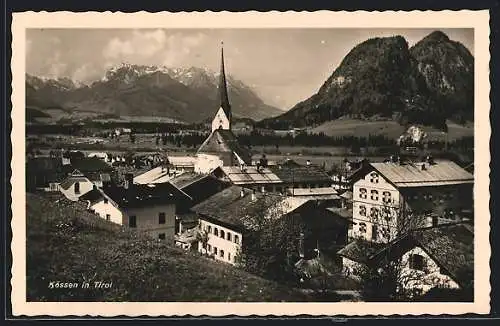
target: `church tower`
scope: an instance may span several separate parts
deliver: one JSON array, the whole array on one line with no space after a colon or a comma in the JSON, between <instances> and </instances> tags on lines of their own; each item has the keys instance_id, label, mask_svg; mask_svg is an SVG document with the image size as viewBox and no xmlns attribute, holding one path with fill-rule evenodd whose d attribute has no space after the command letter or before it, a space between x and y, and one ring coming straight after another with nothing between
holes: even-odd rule
<instances>
[{"instance_id":1,"label":"church tower","mask_svg":"<svg viewBox=\"0 0 500 326\"><path fill-rule=\"evenodd\" d=\"M225 72L224 61L223 43L221 43L221 63L219 81L218 89L219 93L220 106L212 122L212 131L220 129L227 130L231 130L231 109L229 101L228 94Z\"/></svg>"}]
</instances>

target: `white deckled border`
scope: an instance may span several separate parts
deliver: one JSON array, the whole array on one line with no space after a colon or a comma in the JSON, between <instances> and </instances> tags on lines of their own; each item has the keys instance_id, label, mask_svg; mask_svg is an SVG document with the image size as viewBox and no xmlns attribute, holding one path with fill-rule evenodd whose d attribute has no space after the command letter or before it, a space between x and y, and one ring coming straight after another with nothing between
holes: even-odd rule
<instances>
[{"instance_id":1,"label":"white deckled border","mask_svg":"<svg viewBox=\"0 0 500 326\"><path fill-rule=\"evenodd\" d=\"M439 314L490 313L490 256L489 167L490 161L489 142L491 131L489 117L490 104L489 97L490 88L489 77L489 14L487 10L473 11L349 12L256 12L231 13L227 12L163 13L110 13L35 12L14 13L12 27L12 101L13 105L11 138L13 155L11 164L12 172L12 253L13 257L12 276L12 310L14 315L38 316L42 315L59 316L158 316L207 315L212 316L235 315L243 316L254 315L354 315L377 315L408 314L415 315L428 314L435 315ZM24 80L25 72L25 29L30 28L294 28L474 28L475 86L475 242L475 303L168 303L43 303L26 302L26 291L25 162L25 112L24 108L25 94Z\"/></svg>"}]
</instances>

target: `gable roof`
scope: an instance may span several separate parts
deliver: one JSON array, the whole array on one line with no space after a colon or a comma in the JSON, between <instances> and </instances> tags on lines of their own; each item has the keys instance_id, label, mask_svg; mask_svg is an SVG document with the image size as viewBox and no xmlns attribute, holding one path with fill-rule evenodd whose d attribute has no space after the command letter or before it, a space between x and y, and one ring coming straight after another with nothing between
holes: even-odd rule
<instances>
[{"instance_id":1,"label":"gable roof","mask_svg":"<svg viewBox=\"0 0 500 326\"><path fill-rule=\"evenodd\" d=\"M191 173L183 173L171 179L170 182L171 183L175 186L180 189L182 189L192 184L202 180L209 177L209 175L194 173L195 172Z\"/></svg>"},{"instance_id":2,"label":"gable roof","mask_svg":"<svg viewBox=\"0 0 500 326\"><path fill-rule=\"evenodd\" d=\"M269 168L262 168L258 171L257 167L249 166L245 167L242 171L239 167L227 166L222 166L220 168L224 174L229 180L232 183L236 185L264 184L278 184L282 182L277 175L272 172Z\"/></svg>"},{"instance_id":3,"label":"gable roof","mask_svg":"<svg viewBox=\"0 0 500 326\"><path fill-rule=\"evenodd\" d=\"M375 266L383 262L385 258L393 259L402 255L417 246L421 248L454 280L463 288L468 288L472 287L474 276L474 239L473 230L470 225L463 223L456 223L454 224L447 224L416 230L406 236L396 240L388 244L379 244L370 242L363 240L355 240L339 251L338 254L354 261Z\"/></svg>"},{"instance_id":4,"label":"gable roof","mask_svg":"<svg viewBox=\"0 0 500 326\"><path fill-rule=\"evenodd\" d=\"M81 176L70 176L68 177L60 183L60 187L65 190L68 190L71 186L77 182L91 182L88 178Z\"/></svg>"},{"instance_id":5,"label":"gable roof","mask_svg":"<svg viewBox=\"0 0 500 326\"><path fill-rule=\"evenodd\" d=\"M378 163L370 163L370 166L383 175L386 179L397 187L409 187L436 186L469 183L473 183L474 179L473 175L469 173L454 162L446 160L437 160L434 164L422 163L409 163L401 164L392 162ZM422 169L422 164L425 164L425 169Z\"/></svg>"},{"instance_id":6,"label":"gable roof","mask_svg":"<svg viewBox=\"0 0 500 326\"><path fill-rule=\"evenodd\" d=\"M158 205L169 203L174 203L179 200L182 200L186 198L186 194L185 194L169 183L164 183L160 184L148 185L136 184L130 185L128 189L123 187L113 186L105 187L101 190L121 208L137 208Z\"/></svg>"},{"instance_id":7,"label":"gable roof","mask_svg":"<svg viewBox=\"0 0 500 326\"><path fill-rule=\"evenodd\" d=\"M333 183L332 178L322 169L318 167L314 166L297 166L293 165L287 166L279 165L277 166L270 166L269 168L273 173L277 175L279 179L286 183Z\"/></svg>"},{"instance_id":8,"label":"gable roof","mask_svg":"<svg viewBox=\"0 0 500 326\"><path fill-rule=\"evenodd\" d=\"M252 201L252 190L247 189L235 186L232 186L210 197L206 200L192 207L192 211L212 219L230 227L235 227L240 230L251 229L255 228L255 215L264 213L270 216L275 213L282 215L288 214L309 201L308 199L293 197L284 197L268 193L264 194L260 193L255 193L255 199ZM241 195L243 190L243 198Z\"/></svg>"},{"instance_id":9,"label":"gable roof","mask_svg":"<svg viewBox=\"0 0 500 326\"><path fill-rule=\"evenodd\" d=\"M98 202L102 199L104 198L104 196L101 191L95 188L90 191L79 197L79 200L84 201L90 201L91 204L94 204Z\"/></svg>"},{"instance_id":10,"label":"gable roof","mask_svg":"<svg viewBox=\"0 0 500 326\"><path fill-rule=\"evenodd\" d=\"M240 145L237 138L231 130L215 129L207 138L198 149L197 153L230 153L235 154L241 158L246 164L251 164L251 158L252 156L249 150Z\"/></svg>"},{"instance_id":11,"label":"gable roof","mask_svg":"<svg viewBox=\"0 0 500 326\"><path fill-rule=\"evenodd\" d=\"M431 256L431 257L439 266L447 271L452 278L465 288L471 287L474 279L474 235L472 226L465 224L448 224L437 227L429 228L416 231L413 236L415 242Z\"/></svg>"}]
</instances>

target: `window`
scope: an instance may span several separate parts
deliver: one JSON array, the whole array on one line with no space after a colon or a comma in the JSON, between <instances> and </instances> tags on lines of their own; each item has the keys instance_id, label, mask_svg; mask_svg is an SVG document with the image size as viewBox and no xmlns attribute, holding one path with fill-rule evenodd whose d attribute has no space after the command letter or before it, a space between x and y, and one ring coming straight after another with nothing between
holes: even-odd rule
<instances>
[{"instance_id":1,"label":"window","mask_svg":"<svg viewBox=\"0 0 500 326\"><path fill-rule=\"evenodd\" d=\"M391 193L388 191L384 191L383 194L383 202L387 204L390 203L391 203Z\"/></svg>"},{"instance_id":2,"label":"window","mask_svg":"<svg viewBox=\"0 0 500 326\"><path fill-rule=\"evenodd\" d=\"M212 248L210 244L207 244L207 251L210 252L211 252Z\"/></svg>"},{"instance_id":3,"label":"window","mask_svg":"<svg viewBox=\"0 0 500 326\"><path fill-rule=\"evenodd\" d=\"M375 241L376 241L377 237L377 226L378 225L374 224L372 226L372 240Z\"/></svg>"},{"instance_id":4,"label":"window","mask_svg":"<svg viewBox=\"0 0 500 326\"><path fill-rule=\"evenodd\" d=\"M220 230L220 237L224 239L225 239L225 234L224 230Z\"/></svg>"},{"instance_id":5,"label":"window","mask_svg":"<svg viewBox=\"0 0 500 326\"><path fill-rule=\"evenodd\" d=\"M109 215L111 214L106 214L106 220L109 221L110 221L111 216Z\"/></svg>"},{"instance_id":6,"label":"window","mask_svg":"<svg viewBox=\"0 0 500 326\"><path fill-rule=\"evenodd\" d=\"M364 205L360 205L359 210L360 217L361 216L366 216L366 207Z\"/></svg>"},{"instance_id":7,"label":"window","mask_svg":"<svg viewBox=\"0 0 500 326\"><path fill-rule=\"evenodd\" d=\"M218 249L219 248L215 247L213 249L214 254L217 255L218 251Z\"/></svg>"},{"instance_id":8,"label":"window","mask_svg":"<svg viewBox=\"0 0 500 326\"><path fill-rule=\"evenodd\" d=\"M75 182L74 186L74 190L75 194L79 194L80 192L80 184L79 182Z\"/></svg>"},{"instance_id":9,"label":"window","mask_svg":"<svg viewBox=\"0 0 500 326\"><path fill-rule=\"evenodd\" d=\"M370 175L370 182L374 183L378 183L379 181L379 177L377 173L373 172Z\"/></svg>"},{"instance_id":10,"label":"window","mask_svg":"<svg viewBox=\"0 0 500 326\"><path fill-rule=\"evenodd\" d=\"M366 224L364 223L359 223L359 232L362 233L366 233L367 229L366 228Z\"/></svg>"},{"instance_id":11,"label":"window","mask_svg":"<svg viewBox=\"0 0 500 326\"><path fill-rule=\"evenodd\" d=\"M160 212L158 216L159 220L159 224L165 224L166 222L165 214L164 212Z\"/></svg>"},{"instance_id":12,"label":"window","mask_svg":"<svg viewBox=\"0 0 500 326\"><path fill-rule=\"evenodd\" d=\"M409 264L411 269L419 270L423 270L424 268L424 257L420 255L416 254L412 254L410 257L410 259Z\"/></svg>"},{"instance_id":13,"label":"window","mask_svg":"<svg viewBox=\"0 0 500 326\"><path fill-rule=\"evenodd\" d=\"M378 201L378 191L376 190L371 190L371 199L375 201Z\"/></svg>"},{"instance_id":14,"label":"window","mask_svg":"<svg viewBox=\"0 0 500 326\"><path fill-rule=\"evenodd\" d=\"M377 208L373 207L370 210L370 217L371 217L376 220L378 218L379 214L379 210Z\"/></svg>"},{"instance_id":15,"label":"window","mask_svg":"<svg viewBox=\"0 0 500 326\"><path fill-rule=\"evenodd\" d=\"M228 252L228 261L231 261L231 254L232 253Z\"/></svg>"},{"instance_id":16,"label":"window","mask_svg":"<svg viewBox=\"0 0 500 326\"><path fill-rule=\"evenodd\" d=\"M223 258L224 258L224 250L221 249L220 252L220 257Z\"/></svg>"},{"instance_id":17,"label":"window","mask_svg":"<svg viewBox=\"0 0 500 326\"><path fill-rule=\"evenodd\" d=\"M104 198L104 204L107 204L108 203L108 199L106 198Z\"/></svg>"},{"instance_id":18,"label":"window","mask_svg":"<svg viewBox=\"0 0 500 326\"><path fill-rule=\"evenodd\" d=\"M230 241L232 240L231 235L230 231L229 233L228 231L226 235L227 235L227 240Z\"/></svg>"},{"instance_id":19,"label":"window","mask_svg":"<svg viewBox=\"0 0 500 326\"><path fill-rule=\"evenodd\" d=\"M429 194L428 196L428 200L432 200L433 198L432 194Z\"/></svg>"},{"instance_id":20,"label":"window","mask_svg":"<svg viewBox=\"0 0 500 326\"><path fill-rule=\"evenodd\" d=\"M135 215L133 216L129 216L129 227L132 228L136 228L137 224L136 223L136 217Z\"/></svg>"},{"instance_id":21,"label":"window","mask_svg":"<svg viewBox=\"0 0 500 326\"><path fill-rule=\"evenodd\" d=\"M384 218L387 222L391 221L392 217L391 210L388 208L384 208L382 214Z\"/></svg>"},{"instance_id":22,"label":"window","mask_svg":"<svg viewBox=\"0 0 500 326\"><path fill-rule=\"evenodd\" d=\"M239 236L238 235L234 235L234 243L240 244L239 243Z\"/></svg>"},{"instance_id":23,"label":"window","mask_svg":"<svg viewBox=\"0 0 500 326\"><path fill-rule=\"evenodd\" d=\"M382 228L381 233L384 238L389 240L390 238L390 233L389 228Z\"/></svg>"},{"instance_id":24,"label":"window","mask_svg":"<svg viewBox=\"0 0 500 326\"><path fill-rule=\"evenodd\" d=\"M165 233L160 233L158 236L159 239L161 240L165 240L166 236L165 238Z\"/></svg>"},{"instance_id":25,"label":"window","mask_svg":"<svg viewBox=\"0 0 500 326\"><path fill-rule=\"evenodd\" d=\"M359 197L362 199L366 199L367 197L367 190L364 188L360 188L360 192Z\"/></svg>"},{"instance_id":26,"label":"window","mask_svg":"<svg viewBox=\"0 0 500 326\"><path fill-rule=\"evenodd\" d=\"M56 183L50 183L50 190L53 191L57 191L58 189L58 184Z\"/></svg>"},{"instance_id":27,"label":"window","mask_svg":"<svg viewBox=\"0 0 500 326\"><path fill-rule=\"evenodd\" d=\"M216 236L218 236L218 228L214 228L214 230L213 234Z\"/></svg>"},{"instance_id":28,"label":"window","mask_svg":"<svg viewBox=\"0 0 500 326\"><path fill-rule=\"evenodd\" d=\"M212 231L212 227L209 225L208 224L207 231L209 233L213 232Z\"/></svg>"}]
</instances>

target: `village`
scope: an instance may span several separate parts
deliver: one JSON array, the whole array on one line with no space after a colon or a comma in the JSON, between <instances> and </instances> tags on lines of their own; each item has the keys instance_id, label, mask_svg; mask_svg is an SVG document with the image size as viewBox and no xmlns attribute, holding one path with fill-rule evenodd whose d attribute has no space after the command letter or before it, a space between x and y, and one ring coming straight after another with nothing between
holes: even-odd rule
<instances>
[{"instance_id":1,"label":"village","mask_svg":"<svg viewBox=\"0 0 500 326\"><path fill-rule=\"evenodd\" d=\"M71 202L85 204L86 210L104 221L214 260L231 268L240 268L268 279L305 288L318 281L325 290L334 290L338 279L354 284L353 290L363 288L363 300L410 300L432 295L454 300L462 293L471 301L473 292L474 178L470 166L462 166L450 160L434 158L425 148L401 143L400 150L377 162L361 157L355 160L345 158L334 175L327 173L325 166L306 160L304 164L292 159L271 160L264 153L256 160L233 132L233 119L228 95L222 55L219 89L220 106L212 121L210 134L197 149L195 155L172 155L160 152L127 156L105 152L87 152L65 149L30 155L26 163L26 192L60 194ZM122 129L118 133L130 134L131 130Z\"/></svg>"}]
</instances>

